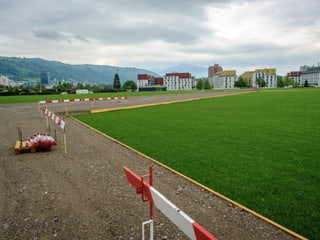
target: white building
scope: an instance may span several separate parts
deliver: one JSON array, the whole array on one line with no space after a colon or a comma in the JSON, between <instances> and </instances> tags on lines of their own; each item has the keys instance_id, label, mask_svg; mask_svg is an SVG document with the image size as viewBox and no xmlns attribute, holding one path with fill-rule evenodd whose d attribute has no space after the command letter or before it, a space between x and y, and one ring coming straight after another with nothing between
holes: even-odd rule
<instances>
[{"instance_id":1,"label":"white building","mask_svg":"<svg viewBox=\"0 0 320 240\"><path fill-rule=\"evenodd\" d=\"M268 88L276 88L277 86L277 78L276 69L272 68L272 69L265 68L263 69L257 69L253 72L252 73L252 87L260 87L258 83L260 81L258 80L262 80L265 81L267 89Z\"/></svg>"},{"instance_id":2,"label":"white building","mask_svg":"<svg viewBox=\"0 0 320 240\"><path fill-rule=\"evenodd\" d=\"M318 63L318 66L314 66L310 67L306 66L300 67L301 73L301 78L300 85L303 86L307 81L308 85L309 86L313 86L320 87L320 66Z\"/></svg>"},{"instance_id":3,"label":"white building","mask_svg":"<svg viewBox=\"0 0 320 240\"><path fill-rule=\"evenodd\" d=\"M165 86L167 87L167 90L192 90L193 86L193 81L192 77L190 73L166 73L166 74L163 79L164 85Z\"/></svg>"},{"instance_id":4,"label":"white building","mask_svg":"<svg viewBox=\"0 0 320 240\"><path fill-rule=\"evenodd\" d=\"M23 82L17 82L13 80L10 80L7 76L1 75L0 76L0 85L12 87L21 86L25 83Z\"/></svg>"},{"instance_id":5,"label":"white building","mask_svg":"<svg viewBox=\"0 0 320 240\"><path fill-rule=\"evenodd\" d=\"M210 84L212 85L214 89L229 89L234 88L235 82L237 79L236 70L224 70L217 73L210 78L209 79Z\"/></svg>"},{"instance_id":6,"label":"white building","mask_svg":"<svg viewBox=\"0 0 320 240\"><path fill-rule=\"evenodd\" d=\"M9 86L10 81L8 77L1 75L0 76L0 85L7 86Z\"/></svg>"},{"instance_id":7,"label":"white building","mask_svg":"<svg viewBox=\"0 0 320 240\"><path fill-rule=\"evenodd\" d=\"M90 93L88 89L77 89L76 92L76 94L89 94Z\"/></svg>"}]
</instances>

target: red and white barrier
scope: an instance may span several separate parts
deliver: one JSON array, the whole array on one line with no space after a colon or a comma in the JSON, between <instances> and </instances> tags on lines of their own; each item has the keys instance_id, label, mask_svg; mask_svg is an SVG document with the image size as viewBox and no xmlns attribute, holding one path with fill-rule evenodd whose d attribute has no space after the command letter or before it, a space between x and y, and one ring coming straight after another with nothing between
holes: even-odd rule
<instances>
[{"instance_id":1,"label":"red and white barrier","mask_svg":"<svg viewBox=\"0 0 320 240\"><path fill-rule=\"evenodd\" d=\"M43 111L45 114L47 116L55 122L61 129L65 130L65 125L66 125L64 120L59 117L52 112L47 109L48 108L43 108Z\"/></svg>"},{"instance_id":2,"label":"red and white barrier","mask_svg":"<svg viewBox=\"0 0 320 240\"><path fill-rule=\"evenodd\" d=\"M73 99L69 99L51 100L47 100L39 101L39 104L45 104L62 103L70 103L77 102L94 101L101 101L105 100L106 101L123 100L127 100L127 96L123 97L116 97L98 98L85 98Z\"/></svg>"},{"instance_id":3,"label":"red and white barrier","mask_svg":"<svg viewBox=\"0 0 320 240\"><path fill-rule=\"evenodd\" d=\"M142 200L145 201L149 200L151 202L165 215L178 227L192 240L216 240L216 238L210 233L191 218L176 206L172 203L159 192L148 183L143 181L143 177L141 177L136 174L127 167L123 167L126 177L128 181L132 186L136 188L136 194L142 194Z\"/></svg>"},{"instance_id":4,"label":"red and white barrier","mask_svg":"<svg viewBox=\"0 0 320 240\"><path fill-rule=\"evenodd\" d=\"M65 154L67 153L66 138L66 124L65 120L62 119L52 112L45 107L46 108L41 108L43 112L44 112L47 117L47 127L49 127L48 120L48 118L52 119L63 131L63 135L64 143Z\"/></svg>"}]
</instances>

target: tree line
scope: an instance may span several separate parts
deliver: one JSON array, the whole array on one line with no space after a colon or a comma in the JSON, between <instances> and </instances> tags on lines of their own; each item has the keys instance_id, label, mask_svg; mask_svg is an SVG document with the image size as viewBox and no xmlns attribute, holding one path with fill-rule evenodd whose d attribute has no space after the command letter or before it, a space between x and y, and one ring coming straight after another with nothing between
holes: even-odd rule
<instances>
[{"instance_id":1,"label":"tree line","mask_svg":"<svg viewBox=\"0 0 320 240\"><path fill-rule=\"evenodd\" d=\"M77 89L86 89L95 93L104 92L111 92L130 91L134 91L138 88L134 80L128 80L121 84L119 74L115 73L113 84L101 85L95 85L82 83L78 83L75 87L72 83L66 82L63 83L60 81L51 88L47 88L39 82L33 86L8 86L0 85L0 95L21 95L44 94L50 94L71 93L75 93Z\"/></svg>"},{"instance_id":2,"label":"tree line","mask_svg":"<svg viewBox=\"0 0 320 240\"><path fill-rule=\"evenodd\" d=\"M45 86L39 83L35 86L17 86L13 87L0 85L0 95L11 95L34 94L57 94L65 92L70 93L75 93L75 89L87 89L95 93L104 92L134 91L137 90L137 86L134 80L128 80L121 84L120 77L118 73L116 73L112 85L93 85L82 83L78 83L77 86L74 86L70 83L61 83L61 81L50 89L46 89ZM295 82L291 78L278 76L277 81L277 86L278 88L291 86L294 87L299 87L299 83ZM206 89L212 89L214 86L211 85L208 79L197 79L196 89L201 90ZM250 87L248 80L244 79L240 76L237 81L235 81L234 87L241 88L246 88ZM267 86L266 85L265 79L259 78L256 81L259 88ZM304 84L304 87L309 87L307 80Z\"/></svg>"}]
</instances>

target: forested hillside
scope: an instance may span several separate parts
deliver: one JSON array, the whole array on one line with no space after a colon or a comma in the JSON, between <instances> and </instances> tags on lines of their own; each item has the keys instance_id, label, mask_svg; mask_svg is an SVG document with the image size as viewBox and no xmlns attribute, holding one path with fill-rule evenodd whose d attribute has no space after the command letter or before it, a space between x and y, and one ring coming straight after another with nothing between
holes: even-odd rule
<instances>
[{"instance_id":1,"label":"forested hillside","mask_svg":"<svg viewBox=\"0 0 320 240\"><path fill-rule=\"evenodd\" d=\"M38 58L28 58L6 57L0 57L0 75L6 76L15 81L39 80L39 73L43 71L50 72L51 79L66 80L74 79L80 82L93 82L99 84L112 84L116 72L119 72L121 82L129 80L136 80L139 73L146 73L157 76L157 74L148 70L129 67L122 67L102 65L94 65L90 64L76 65L67 64L56 61L50 61Z\"/></svg>"}]
</instances>

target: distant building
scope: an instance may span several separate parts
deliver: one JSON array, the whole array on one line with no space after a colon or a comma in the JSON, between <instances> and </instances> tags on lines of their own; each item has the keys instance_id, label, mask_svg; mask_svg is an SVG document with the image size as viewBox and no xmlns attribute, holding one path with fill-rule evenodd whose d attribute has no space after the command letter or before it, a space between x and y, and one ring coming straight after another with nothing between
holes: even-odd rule
<instances>
[{"instance_id":1,"label":"distant building","mask_svg":"<svg viewBox=\"0 0 320 240\"><path fill-rule=\"evenodd\" d=\"M50 82L50 72L41 72L40 75L40 83L43 85L48 85Z\"/></svg>"},{"instance_id":2,"label":"distant building","mask_svg":"<svg viewBox=\"0 0 320 240\"><path fill-rule=\"evenodd\" d=\"M10 81L8 77L1 75L0 76L0 85L7 86L9 86L10 85Z\"/></svg>"},{"instance_id":3,"label":"distant building","mask_svg":"<svg viewBox=\"0 0 320 240\"><path fill-rule=\"evenodd\" d=\"M191 74L187 72L185 73L180 73L174 72L172 73L166 73L163 80L164 80L164 84L167 88L167 90L192 90L193 88L193 81L192 76Z\"/></svg>"},{"instance_id":4,"label":"distant building","mask_svg":"<svg viewBox=\"0 0 320 240\"><path fill-rule=\"evenodd\" d=\"M304 66L300 67L301 73L301 80L300 85L302 86L307 82L309 87L310 86L320 87L320 65L318 62L318 66Z\"/></svg>"},{"instance_id":5,"label":"distant building","mask_svg":"<svg viewBox=\"0 0 320 240\"><path fill-rule=\"evenodd\" d=\"M216 73L224 71L223 70L223 69L220 65L215 63L213 66L209 66L208 69L208 78L212 78Z\"/></svg>"},{"instance_id":6,"label":"distant building","mask_svg":"<svg viewBox=\"0 0 320 240\"><path fill-rule=\"evenodd\" d=\"M212 85L214 89L229 89L234 88L235 82L237 79L236 70L225 70L218 72L210 78L209 79L210 84Z\"/></svg>"},{"instance_id":7,"label":"distant building","mask_svg":"<svg viewBox=\"0 0 320 240\"><path fill-rule=\"evenodd\" d=\"M301 78L302 74L302 72L300 71L294 71L287 73L287 77L291 79L299 86L303 85Z\"/></svg>"},{"instance_id":8,"label":"distant building","mask_svg":"<svg viewBox=\"0 0 320 240\"><path fill-rule=\"evenodd\" d=\"M276 88L277 86L277 78L276 69L274 68L266 68L262 69L256 69L252 74L252 87L260 87L258 84L259 79L264 80L267 88Z\"/></svg>"},{"instance_id":9,"label":"distant building","mask_svg":"<svg viewBox=\"0 0 320 240\"><path fill-rule=\"evenodd\" d=\"M153 75L145 74L138 74L137 77L138 80L137 85L137 90L140 91L165 91L166 89L166 87L164 85L163 78L161 77L154 77Z\"/></svg>"},{"instance_id":10,"label":"distant building","mask_svg":"<svg viewBox=\"0 0 320 240\"><path fill-rule=\"evenodd\" d=\"M16 81L9 79L9 77L2 75L0 75L0 85L5 86L14 87L19 86L21 86L25 83L21 81L20 82L16 82Z\"/></svg>"},{"instance_id":11,"label":"distant building","mask_svg":"<svg viewBox=\"0 0 320 240\"><path fill-rule=\"evenodd\" d=\"M76 94L86 94L90 93L88 89L76 89Z\"/></svg>"}]
</instances>

